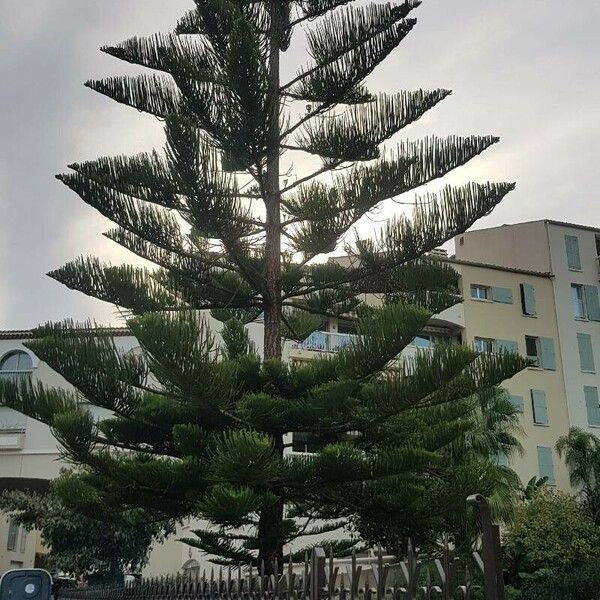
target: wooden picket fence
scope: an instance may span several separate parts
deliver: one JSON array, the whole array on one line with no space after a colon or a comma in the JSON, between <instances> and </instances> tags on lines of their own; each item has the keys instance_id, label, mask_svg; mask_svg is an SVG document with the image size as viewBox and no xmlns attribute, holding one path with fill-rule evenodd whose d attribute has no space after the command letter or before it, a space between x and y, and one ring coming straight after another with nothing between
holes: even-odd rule
<instances>
[{"instance_id":1,"label":"wooden picket fence","mask_svg":"<svg viewBox=\"0 0 600 600\"><path fill-rule=\"evenodd\" d=\"M468 499L478 510L482 529L481 552L473 552L472 560L465 563L457 557L450 544L445 540L436 556L421 556L408 539L404 559L396 562L388 560L381 548L365 556L352 555L351 559L336 559L322 548L314 548L302 564L289 562L282 566L275 564L268 575L264 565L259 569L242 565L217 569L190 577L181 575L137 580L127 585L115 587L103 586L59 589L56 594L56 600L395 600L453 600L457 598L465 600L504 600L499 529L491 521L488 505L482 497L474 496Z\"/></svg>"}]
</instances>

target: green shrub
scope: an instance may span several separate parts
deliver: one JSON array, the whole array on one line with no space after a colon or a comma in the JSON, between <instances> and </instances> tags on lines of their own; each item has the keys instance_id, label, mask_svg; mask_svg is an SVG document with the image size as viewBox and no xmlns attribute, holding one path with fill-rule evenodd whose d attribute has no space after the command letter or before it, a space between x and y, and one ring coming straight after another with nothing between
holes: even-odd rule
<instances>
[{"instance_id":1,"label":"green shrub","mask_svg":"<svg viewBox=\"0 0 600 600\"><path fill-rule=\"evenodd\" d=\"M510 583L521 589L529 577L544 570L554 573L569 573L583 565L600 558L600 531L591 519L582 513L576 500L572 497L548 488L540 488L531 501L524 504L517 509L514 520L504 537L506 565Z\"/></svg>"},{"instance_id":2,"label":"green shrub","mask_svg":"<svg viewBox=\"0 0 600 600\"><path fill-rule=\"evenodd\" d=\"M533 576L525 582L522 591L521 600L600 600L600 561L596 560L586 563L576 568L560 572L551 572L545 571L536 576Z\"/></svg>"}]
</instances>

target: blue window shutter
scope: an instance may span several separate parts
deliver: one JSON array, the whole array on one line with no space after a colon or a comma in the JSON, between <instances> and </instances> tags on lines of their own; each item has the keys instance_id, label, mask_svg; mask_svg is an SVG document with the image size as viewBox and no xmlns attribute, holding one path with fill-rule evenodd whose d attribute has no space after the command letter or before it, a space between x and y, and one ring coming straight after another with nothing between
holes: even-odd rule
<instances>
[{"instance_id":1,"label":"blue window shutter","mask_svg":"<svg viewBox=\"0 0 600 600\"><path fill-rule=\"evenodd\" d=\"M565 235L565 245L567 257L567 264L569 269L577 270L581 270L581 265L579 249L579 245L577 236L569 235Z\"/></svg>"},{"instance_id":2,"label":"blue window shutter","mask_svg":"<svg viewBox=\"0 0 600 600\"><path fill-rule=\"evenodd\" d=\"M514 395L510 395L510 401L516 411L522 413L524 412L524 400L522 396Z\"/></svg>"},{"instance_id":3,"label":"blue window shutter","mask_svg":"<svg viewBox=\"0 0 600 600\"><path fill-rule=\"evenodd\" d=\"M522 304L523 313L527 315L533 315L537 314L536 311L535 294L535 290L533 285L526 283L522 283L520 287L521 288Z\"/></svg>"},{"instance_id":4,"label":"blue window shutter","mask_svg":"<svg viewBox=\"0 0 600 600\"><path fill-rule=\"evenodd\" d=\"M540 346L541 360L541 364L542 368L550 370L556 370L556 360L554 346L554 342L552 338L544 337L539 337Z\"/></svg>"},{"instance_id":5,"label":"blue window shutter","mask_svg":"<svg viewBox=\"0 0 600 600\"><path fill-rule=\"evenodd\" d=\"M496 455L496 462L497 466L504 467L508 467L508 459L505 453L501 451Z\"/></svg>"},{"instance_id":6,"label":"blue window shutter","mask_svg":"<svg viewBox=\"0 0 600 600\"><path fill-rule=\"evenodd\" d=\"M595 372L595 366L592 346L591 337L589 334L577 333L577 338L580 361L580 365L581 371L588 372Z\"/></svg>"},{"instance_id":7,"label":"blue window shutter","mask_svg":"<svg viewBox=\"0 0 600 600\"><path fill-rule=\"evenodd\" d=\"M584 386L584 396L586 405L588 425L595 426L600 426L600 407L597 387L593 386Z\"/></svg>"},{"instance_id":8,"label":"blue window shutter","mask_svg":"<svg viewBox=\"0 0 600 600\"><path fill-rule=\"evenodd\" d=\"M495 302L505 303L512 304L513 302L513 297L512 290L509 288L492 287L491 290L492 296L492 300Z\"/></svg>"},{"instance_id":9,"label":"blue window shutter","mask_svg":"<svg viewBox=\"0 0 600 600\"><path fill-rule=\"evenodd\" d=\"M506 340L502 340L496 339L496 350L499 351L509 352L517 354L518 352L518 345L516 341Z\"/></svg>"},{"instance_id":10,"label":"blue window shutter","mask_svg":"<svg viewBox=\"0 0 600 600\"><path fill-rule=\"evenodd\" d=\"M552 449L548 447L538 446L537 449L539 473L541 478L546 476L548 483L555 483L554 468L553 462Z\"/></svg>"},{"instance_id":11,"label":"blue window shutter","mask_svg":"<svg viewBox=\"0 0 600 600\"><path fill-rule=\"evenodd\" d=\"M598 291L598 287L594 285L583 285L585 299L587 310L587 315L590 320L596 321L600 321L600 301Z\"/></svg>"},{"instance_id":12,"label":"blue window shutter","mask_svg":"<svg viewBox=\"0 0 600 600\"><path fill-rule=\"evenodd\" d=\"M535 424L548 424L548 416L545 391L532 389L531 392L533 415L533 419Z\"/></svg>"}]
</instances>

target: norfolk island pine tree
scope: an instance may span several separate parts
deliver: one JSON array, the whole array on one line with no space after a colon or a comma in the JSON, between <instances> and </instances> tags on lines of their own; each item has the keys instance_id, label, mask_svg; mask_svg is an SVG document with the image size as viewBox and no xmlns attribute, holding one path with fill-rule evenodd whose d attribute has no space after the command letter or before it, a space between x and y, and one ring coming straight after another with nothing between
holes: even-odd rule
<instances>
[{"instance_id":1,"label":"norfolk island pine tree","mask_svg":"<svg viewBox=\"0 0 600 600\"><path fill-rule=\"evenodd\" d=\"M121 354L107 332L70 322L41 326L28 347L78 389L76 393L23 382L1 382L1 402L49 425L78 473L59 484L64 502L86 514L114 520L127 510L144 508L153 520L199 516L211 525L188 541L226 561L281 561L283 546L300 535L329 532L362 512L380 485L411 498L447 474L442 450L472 429L481 398L526 366L524 359L509 353L481 355L462 345L441 345L410 360L397 357L434 314L459 302L456 272L426 254L469 227L494 208L515 185L508 183L470 183L415 197L412 218L402 214L388 220L374 238L352 237L357 222L387 200L418 188L471 160L497 141L492 135L398 141L384 152L385 143L451 93L445 89L375 95L363 81L412 31L419 2L357 3L335 0L276 1L198 0L172 33L132 39L101 50L122 60L154 71L87 82L89 88L165 121L165 151L112 157L74 164L59 179L117 225L105 235L154 266L107 265L94 258L80 258L50 273L59 283L117 306L127 314L127 325L140 342L141 354ZM301 365L282 364L282 338L303 339L331 317L355 322L359 335L341 352ZM309 57L294 78L282 82L280 65L294 33L304 29ZM281 156L288 152L308 153L322 161L316 170L293 179L282 171ZM309 456L285 455L284 434L292 430L310 434L321 449ZM264 324L264 357L256 357L239 325L261 318ZM226 348L221 350L203 316L206 310L225 323ZM81 397L115 415L98 422L81 406ZM321 259L343 244L349 259L347 266ZM368 308L359 300L367 294L378 293L382 305ZM421 431L404 436L400 433L418 425Z\"/></svg>"}]
</instances>

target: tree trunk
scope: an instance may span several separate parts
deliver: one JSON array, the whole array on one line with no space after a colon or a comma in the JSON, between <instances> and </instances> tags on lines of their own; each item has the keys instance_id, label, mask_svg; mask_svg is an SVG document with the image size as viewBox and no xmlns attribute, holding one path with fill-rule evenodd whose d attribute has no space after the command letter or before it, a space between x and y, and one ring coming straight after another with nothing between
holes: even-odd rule
<instances>
[{"instance_id":1,"label":"tree trunk","mask_svg":"<svg viewBox=\"0 0 600 600\"><path fill-rule=\"evenodd\" d=\"M285 503L283 494L283 490L280 490L275 487L271 491L277 495L278 499L274 504L262 510L259 517L258 530L257 532L259 544L259 565L264 564L266 574L273 574L277 564L277 569L281 574L283 566L283 529L284 507ZM276 450L280 456L283 456L283 439L281 436L276 442Z\"/></svg>"},{"instance_id":2,"label":"tree trunk","mask_svg":"<svg viewBox=\"0 0 600 600\"><path fill-rule=\"evenodd\" d=\"M279 0L272 0L270 4L271 24L269 46L269 59L271 118L269 136L269 150L267 159L265 179L266 233L265 258L266 278L266 292L264 300L264 359L282 359L281 312L281 196L279 183L280 161L280 131L279 122L280 102L279 98L280 76L280 42L282 34L282 18ZM262 510L259 518L258 535L260 545L259 561L264 563L266 572L272 574L276 560L281 570L283 561L282 526L284 511L283 490L272 489L278 497L277 503ZM276 451L283 457L283 439L275 439Z\"/></svg>"},{"instance_id":3,"label":"tree trunk","mask_svg":"<svg viewBox=\"0 0 600 600\"><path fill-rule=\"evenodd\" d=\"M278 0L273 0L270 5L271 18L269 60L271 116L268 154L265 178L266 234L265 260L266 264L266 296L264 300L264 359L281 359L282 346L281 337L281 221L280 207L281 197L279 184L280 156L279 138L280 134L279 121L280 103L279 98L280 76L280 44L282 24L281 11Z\"/></svg>"}]
</instances>

